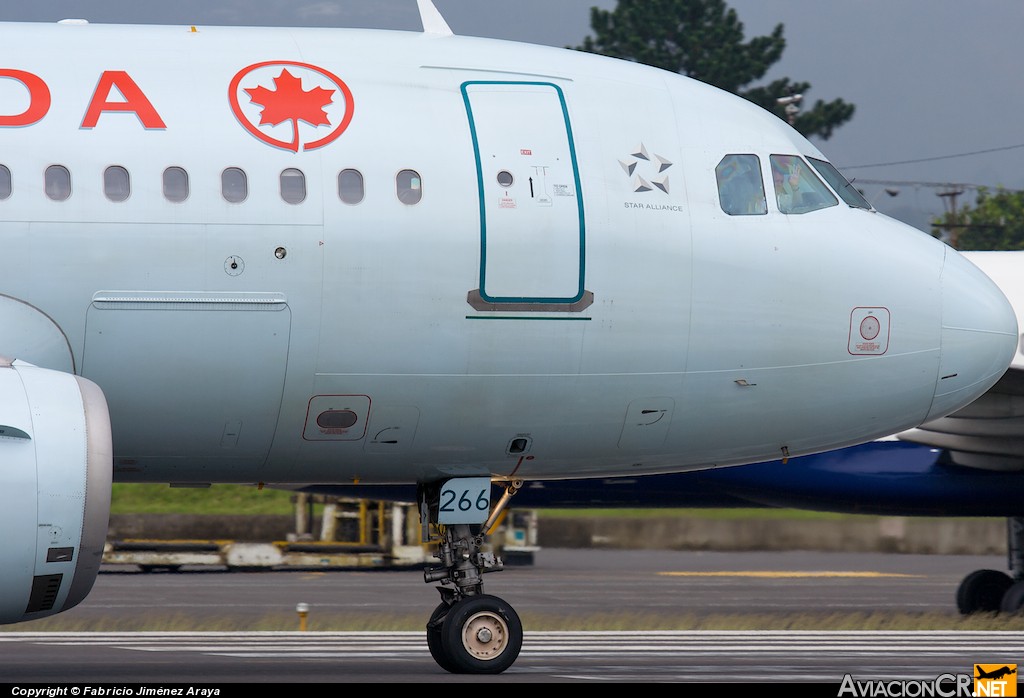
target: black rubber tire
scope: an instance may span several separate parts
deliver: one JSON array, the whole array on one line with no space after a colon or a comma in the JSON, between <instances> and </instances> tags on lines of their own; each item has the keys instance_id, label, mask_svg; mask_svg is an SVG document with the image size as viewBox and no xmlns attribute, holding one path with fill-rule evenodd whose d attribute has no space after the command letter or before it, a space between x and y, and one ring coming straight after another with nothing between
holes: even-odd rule
<instances>
[{"instance_id":1,"label":"black rubber tire","mask_svg":"<svg viewBox=\"0 0 1024 698\"><path fill-rule=\"evenodd\" d=\"M476 595L464 598L452 606L445 617L442 628L442 642L445 657L454 666L453 673L478 674L494 674L501 673L513 665L522 647L523 633L521 621L512 607L500 598L488 595Z\"/></svg>"},{"instance_id":2,"label":"black rubber tire","mask_svg":"<svg viewBox=\"0 0 1024 698\"><path fill-rule=\"evenodd\" d=\"M956 599L958 608L961 614L966 615L981 612L997 612L1001 610L1004 596L1013 584L1012 578L1006 573L995 570L986 569L975 571L964 578L957 591Z\"/></svg>"},{"instance_id":3,"label":"black rubber tire","mask_svg":"<svg viewBox=\"0 0 1024 698\"><path fill-rule=\"evenodd\" d=\"M1024 609L1024 582L1015 582L1006 591L1002 597L1000 608L1001 613L1013 614L1020 614Z\"/></svg>"},{"instance_id":4,"label":"black rubber tire","mask_svg":"<svg viewBox=\"0 0 1024 698\"><path fill-rule=\"evenodd\" d=\"M448 604L442 602L433 612L426 626L426 637L428 648L432 657L439 666L450 673L459 673L445 651L442 632L443 628L443 620L451 608Z\"/></svg>"}]
</instances>

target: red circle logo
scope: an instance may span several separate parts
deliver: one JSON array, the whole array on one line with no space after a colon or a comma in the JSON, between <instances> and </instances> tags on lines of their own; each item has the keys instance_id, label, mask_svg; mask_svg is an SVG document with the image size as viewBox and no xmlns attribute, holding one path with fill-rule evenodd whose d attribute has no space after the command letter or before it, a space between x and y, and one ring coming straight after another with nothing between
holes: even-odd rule
<instances>
[{"instance_id":1,"label":"red circle logo","mask_svg":"<svg viewBox=\"0 0 1024 698\"><path fill-rule=\"evenodd\" d=\"M875 339L880 334L880 322L875 316L867 316L862 321L860 325L860 333L863 339L870 341Z\"/></svg>"},{"instance_id":2,"label":"red circle logo","mask_svg":"<svg viewBox=\"0 0 1024 698\"><path fill-rule=\"evenodd\" d=\"M351 91L341 79L327 70L310 64L290 61L269 61L251 65L239 71L231 81L228 95L232 110L241 125L258 139L272 146L296 152L313 150L325 146L340 136L351 122L354 111L354 103Z\"/></svg>"}]
</instances>

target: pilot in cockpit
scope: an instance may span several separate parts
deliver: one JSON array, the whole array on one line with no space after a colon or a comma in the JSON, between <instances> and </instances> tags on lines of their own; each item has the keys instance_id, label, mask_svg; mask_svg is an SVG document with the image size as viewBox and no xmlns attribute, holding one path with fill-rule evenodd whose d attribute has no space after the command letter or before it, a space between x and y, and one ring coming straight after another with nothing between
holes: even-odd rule
<instances>
[{"instance_id":1,"label":"pilot in cockpit","mask_svg":"<svg viewBox=\"0 0 1024 698\"><path fill-rule=\"evenodd\" d=\"M780 211L784 213L794 212L800 203L800 193L799 188L801 176L800 171L801 162L798 158L790 156L772 156L771 165L777 202Z\"/></svg>"}]
</instances>

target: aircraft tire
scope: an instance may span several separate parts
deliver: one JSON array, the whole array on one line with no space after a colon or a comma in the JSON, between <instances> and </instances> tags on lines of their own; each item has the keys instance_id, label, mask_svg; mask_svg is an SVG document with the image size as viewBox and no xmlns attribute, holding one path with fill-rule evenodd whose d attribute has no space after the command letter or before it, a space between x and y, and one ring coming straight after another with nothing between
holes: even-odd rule
<instances>
[{"instance_id":1,"label":"aircraft tire","mask_svg":"<svg viewBox=\"0 0 1024 698\"><path fill-rule=\"evenodd\" d=\"M1017 614L1024 611L1024 582L1016 582L1008 588L1002 599L1000 611L1004 613Z\"/></svg>"},{"instance_id":2,"label":"aircraft tire","mask_svg":"<svg viewBox=\"0 0 1024 698\"><path fill-rule=\"evenodd\" d=\"M426 637L428 648L432 657L441 668L451 673L458 673L457 669L444 649L443 634L443 621L451 607L447 604L442 602L433 612L426 626Z\"/></svg>"},{"instance_id":3,"label":"aircraft tire","mask_svg":"<svg viewBox=\"0 0 1024 698\"><path fill-rule=\"evenodd\" d=\"M517 658L522 645L523 633L521 621L512 607L500 598L482 594L463 598L452 606L445 617L441 632L444 655L454 668L453 673L480 674L498 674L509 668Z\"/></svg>"},{"instance_id":4,"label":"aircraft tire","mask_svg":"<svg viewBox=\"0 0 1024 698\"><path fill-rule=\"evenodd\" d=\"M986 569L974 571L963 580L957 591L957 605L961 614L966 615L979 612L1000 612L1004 596L1013 584L1012 578L1004 572Z\"/></svg>"}]
</instances>

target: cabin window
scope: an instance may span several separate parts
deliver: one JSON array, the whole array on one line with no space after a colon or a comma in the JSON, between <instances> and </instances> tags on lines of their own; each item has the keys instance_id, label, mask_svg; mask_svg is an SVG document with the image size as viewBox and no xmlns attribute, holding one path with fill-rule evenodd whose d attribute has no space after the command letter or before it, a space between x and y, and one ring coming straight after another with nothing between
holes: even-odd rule
<instances>
[{"instance_id":1,"label":"cabin window","mask_svg":"<svg viewBox=\"0 0 1024 698\"><path fill-rule=\"evenodd\" d=\"M731 154L725 156L716 167L716 175L721 208L726 213L733 216L746 215L763 215L767 213L767 206L759 159L756 155L746 154Z\"/></svg>"},{"instance_id":2,"label":"cabin window","mask_svg":"<svg viewBox=\"0 0 1024 698\"><path fill-rule=\"evenodd\" d=\"M244 201L247 197L247 178L245 172L239 168L226 168L222 174L222 194L224 199L231 203L239 203Z\"/></svg>"},{"instance_id":3,"label":"cabin window","mask_svg":"<svg viewBox=\"0 0 1024 698\"><path fill-rule=\"evenodd\" d=\"M364 182L362 174L357 169L345 169L338 174L338 192L340 200L347 204L358 204L364 199Z\"/></svg>"},{"instance_id":4,"label":"cabin window","mask_svg":"<svg viewBox=\"0 0 1024 698\"><path fill-rule=\"evenodd\" d=\"M871 209L871 206L859 191L829 162L808 157L810 163L840 197L850 206L856 208Z\"/></svg>"},{"instance_id":5,"label":"cabin window","mask_svg":"<svg viewBox=\"0 0 1024 698\"><path fill-rule=\"evenodd\" d=\"M3 165L0 165L0 200L4 200L10 197L12 192L12 179L10 169Z\"/></svg>"},{"instance_id":6,"label":"cabin window","mask_svg":"<svg viewBox=\"0 0 1024 698\"><path fill-rule=\"evenodd\" d=\"M300 204L306 197L306 187L304 175L300 170L293 168L283 170L280 176L280 191L282 199L289 204Z\"/></svg>"},{"instance_id":7,"label":"cabin window","mask_svg":"<svg viewBox=\"0 0 1024 698\"><path fill-rule=\"evenodd\" d=\"M63 201L68 199L71 194L71 176L68 169L59 165L52 165L45 170L44 183L44 190L48 198L54 201Z\"/></svg>"},{"instance_id":8,"label":"cabin window","mask_svg":"<svg viewBox=\"0 0 1024 698\"><path fill-rule=\"evenodd\" d=\"M128 199L130 195L130 179L128 171L124 167L118 166L109 166L104 172L104 192L107 198L113 202L122 202Z\"/></svg>"},{"instance_id":9,"label":"cabin window","mask_svg":"<svg viewBox=\"0 0 1024 698\"><path fill-rule=\"evenodd\" d=\"M801 158L793 155L770 155L770 161L777 204L780 212L787 214L800 214L824 208L838 205L838 200L804 162Z\"/></svg>"},{"instance_id":10,"label":"cabin window","mask_svg":"<svg viewBox=\"0 0 1024 698\"><path fill-rule=\"evenodd\" d=\"M400 201L405 204L412 205L419 203L422 197L422 184L420 176L416 171L410 170L402 170L397 174L396 181L397 195Z\"/></svg>"},{"instance_id":11,"label":"cabin window","mask_svg":"<svg viewBox=\"0 0 1024 698\"><path fill-rule=\"evenodd\" d=\"M165 169L163 173L163 192L166 199L171 202L176 203L184 202L189 197L189 179L186 170L180 167L173 166Z\"/></svg>"}]
</instances>

